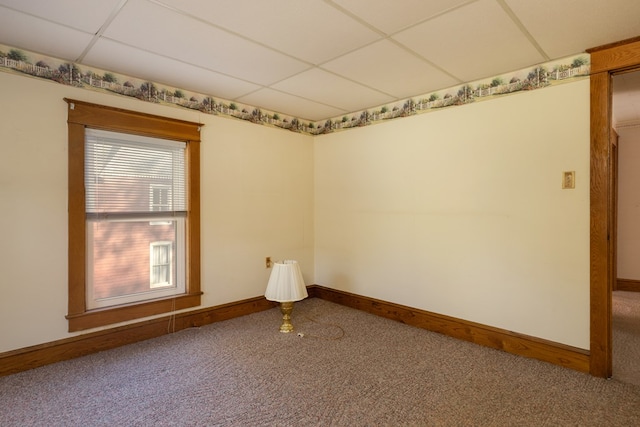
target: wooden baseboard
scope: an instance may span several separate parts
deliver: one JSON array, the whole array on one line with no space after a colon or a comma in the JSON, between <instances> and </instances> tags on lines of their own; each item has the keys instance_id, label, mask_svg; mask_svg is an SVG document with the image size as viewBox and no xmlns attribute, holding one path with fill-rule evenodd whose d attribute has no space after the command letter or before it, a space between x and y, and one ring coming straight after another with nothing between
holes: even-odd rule
<instances>
[{"instance_id":1,"label":"wooden baseboard","mask_svg":"<svg viewBox=\"0 0 640 427\"><path fill-rule=\"evenodd\" d=\"M263 296L231 303L197 310L140 322L132 324L91 333L2 353L0 353L0 376L7 375L82 356L157 337L192 327L196 327L257 312L275 307L277 303L267 301Z\"/></svg>"},{"instance_id":2,"label":"wooden baseboard","mask_svg":"<svg viewBox=\"0 0 640 427\"><path fill-rule=\"evenodd\" d=\"M227 304L191 311L91 333L2 353L0 353L0 376L7 375L129 344L179 331L187 328L200 326L257 312L275 307L277 303L267 301L263 296ZM418 327L507 352L548 362L583 372L589 372L589 352L584 350L508 331L371 298L357 295L316 285L308 286L309 296L319 298Z\"/></svg>"},{"instance_id":3,"label":"wooden baseboard","mask_svg":"<svg viewBox=\"0 0 640 427\"><path fill-rule=\"evenodd\" d=\"M374 314L413 326L421 328L510 353L540 360L583 372L589 373L589 351L509 331L413 308L328 288L317 285L309 287L309 295Z\"/></svg>"},{"instance_id":4,"label":"wooden baseboard","mask_svg":"<svg viewBox=\"0 0 640 427\"><path fill-rule=\"evenodd\" d=\"M616 290L623 291L640 292L640 280L622 279L617 279L616 284Z\"/></svg>"}]
</instances>

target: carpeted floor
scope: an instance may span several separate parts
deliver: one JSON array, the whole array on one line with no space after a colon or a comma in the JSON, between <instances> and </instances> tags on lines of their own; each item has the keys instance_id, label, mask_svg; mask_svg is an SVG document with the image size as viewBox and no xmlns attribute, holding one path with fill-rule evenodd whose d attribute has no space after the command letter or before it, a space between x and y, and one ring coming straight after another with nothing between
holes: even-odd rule
<instances>
[{"instance_id":1,"label":"carpeted floor","mask_svg":"<svg viewBox=\"0 0 640 427\"><path fill-rule=\"evenodd\" d=\"M620 381L634 384L640 387L640 292L615 291L612 298L613 312L613 378Z\"/></svg>"},{"instance_id":2,"label":"carpeted floor","mask_svg":"<svg viewBox=\"0 0 640 427\"><path fill-rule=\"evenodd\" d=\"M539 361L519 357L436 334L318 299L310 299L295 304L293 319L296 330L304 335L278 333L281 314L275 309L189 330L136 344L0 378L0 426L621 426L640 425L640 387L614 380L604 380Z\"/></svg>"}]
</instances>

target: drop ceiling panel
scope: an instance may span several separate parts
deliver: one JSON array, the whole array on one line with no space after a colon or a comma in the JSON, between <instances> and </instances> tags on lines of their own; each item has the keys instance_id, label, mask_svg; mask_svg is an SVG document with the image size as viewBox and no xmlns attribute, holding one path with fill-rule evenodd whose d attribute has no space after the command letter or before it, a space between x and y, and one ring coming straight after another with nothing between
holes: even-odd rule
<instances>
[{"instance_id":1,"label":"drop ceiling panel","mask_svg":"<svg viewBox=\"0 0 640 427\"><path fill-rule=\"evenodd\" d=\"M144 0L129 0L125 6L104 33L106 37L155 53L159 53L172 58L259 84L269 84L292 75L309 67L305 63L214 27Z\"/></svg>"},{"instance_id":2,"label":"drop ceiling panel","mask_svg":"<svg viewBox=\"0 0 640 427\"><path fill-rule=\"evenodd\" d=\"M0 0L0 44L30 51L29 60L37 61L48 56L137 78L250 105L252 100L261 108L306 119L323 120L454 87L461 84L533 67L537 64L578 54L588 48L639 36L640 0L393 0L272 0Z\"/></svg>"},{"instance_id":3,"label":"drop ceiling panel","mask_svg":"<svg viewBox=\"0 0 640 427\"><path fill-rule=\"evenodd\" d=\"M394 43L387 40L383 40L324 64L323 68L386 93L397 98L423 94L429 91L451 86L460 82L429 64L425 61Z\"/></svg>"},{"instance_id":4,"label":"drop ceiling panel","mask_svg":"<svg viewBox=\"0 0 640 427\"><path fill-rule=\"evenodd\" d=\"M371 107L383 104L394 100L394 98L381 92L366 87L325 71L315 68L273 85L273 88L314 101L348 111L354 111L364 106Z\"/></svg>"},{"instance_id":5,"label":"drop ceiling panel","mask_svg":"<svg viewBox=\"0 0 640 427\"><path fill-rule=\"evenodd\" d=\"M250 83L186 64L182 62L159 56L145 51L141 51L119 43L103 39L98 41L85 58L85 63L98 68L136 77L142 80L147 80L215 97L221 97L227 99L233 99L261 87Z\"/></svg>"},{"instance_id":6,"label":"drop ceiling panel","mask_svg":"<svg viewBox=\"0 0 640 427\"><path fill-rule=\"evenodd\" d=\"M505 0L507 5L517 14L520 20L549 56L555 58L577 54L588 48L602 45L640 35L640 1L634 0L586 0L574 1L538 0L534 2L517 0Z\"/></svg>"},{"instance_id":7,"label":"drop ceiling panel","mask_svg":"<svg viewBox=\"0 0 640 427\"><path fill-rule=\"evenodd\" d=\"M341 6L345 9L387 34L391 34L463 4L471 0L405 0L383 1L359 0L334 0L333 2Z\"/></svg>"},{"instance_id":8,"label":"drop ceiling panel","mask_svg":"<svg viewBox=\"0 0 640 427\"><path fill-rule=\"evenodd\" d=\"M0 43L19 48L49 55L61 59L73 61L82 53L85 47L93 37L89 34L34 17L0 7Z\"/></svg>"},{"instance_id":9,"label":"drop ceiling panel","mask_svg":"<svg viewBox=\"0 0 640 427\"><path fill-rule=\"evenodd\" d=\"M0 0L0 5L4 5L17 10L80 30L88 33L95 34L100 28L121 0L57 0L53 1L33 0Z\"/></svg>"},{"instance_id":10,"label":"drop ceiling panel","mask_svg":"<svg viewBox=\"0 0 640 427\"><path fill-rule=\"evenodd\" d=\"M240 102L266 109L272 111L290 115L302 119L313 121L318 121L330 117L341 115L347 113L348 111L332 107L278 91L266 88L250 94L246 96L239 98Z\"/></svg>"},{"instance_id":11,"label":"drop ceiling panel","mask_svg":"<svg viewBox=\"0 0 640 427\"><path fill-rule=\"evenodd\" d=\"M261 1L249 0L197 0L186 2L179 0L160 0L169 5L236 33L240 34L283 52L314 64L318 64L381 38L379 34L322 1L296 0Z\"/></svg>"},{"instance_id":12,"label":"drop ceiling panel","mask_svg":"<svg viewBox=\"0 0 640 427\"><path fill-rule=\"evenodd\" d=\"M541 62L545 59L530 42L495 0L479 0L394 35L393 38L438 65L451 74L464 81L471 81L503 73L509 70L515 70Z\"/></svg>"}]
</instances>

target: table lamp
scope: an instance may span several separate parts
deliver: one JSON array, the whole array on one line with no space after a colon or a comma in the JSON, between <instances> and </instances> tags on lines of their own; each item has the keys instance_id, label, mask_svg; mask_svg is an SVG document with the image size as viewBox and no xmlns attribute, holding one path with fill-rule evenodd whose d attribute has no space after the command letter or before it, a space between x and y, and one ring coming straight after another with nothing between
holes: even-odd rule
<instances>
[{"instance_id":1,"label":"table lamp","mask_svg":"<svg viewBox=\"0 0 640 427\"><path fill-rule=\"evenodd\" d=\"M270 276L265 294L266 299L272 301L280 302L280 306L283 317L279 332L288 333L293 331L293 326L291 322L291 315L293 308L293 302L302 300L308 296L307 290L297 261L293 260L283 260L285 261L275 262Z\"/></svg>"}]
</instances>

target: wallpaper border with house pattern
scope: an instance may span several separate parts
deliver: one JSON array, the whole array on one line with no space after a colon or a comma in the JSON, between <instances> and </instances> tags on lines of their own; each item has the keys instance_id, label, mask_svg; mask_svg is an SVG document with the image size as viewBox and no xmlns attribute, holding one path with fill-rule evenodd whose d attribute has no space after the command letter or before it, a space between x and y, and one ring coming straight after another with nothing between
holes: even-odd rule
<instances>
[{"instance_id":1,"label":"wallpaper border with house pattern","mask_svg":"<svg viewBox=\"0 0 640 427\"><path fill-rule=\"evenodd\" d=\"M67 85L124 96L133 97L148 102L163 104L200 111L204 113L237 119L311 135L320 135L369 125L400 118L491 99L523 91L539 89L588 77L590 73L590 55L586 53L571 56L512 72L455 86L324 120L314 122L248 105L164 85L39 54L0 44L0 71L23 74L35 78L40 78Z\"/></svg>"}]
</instances>

